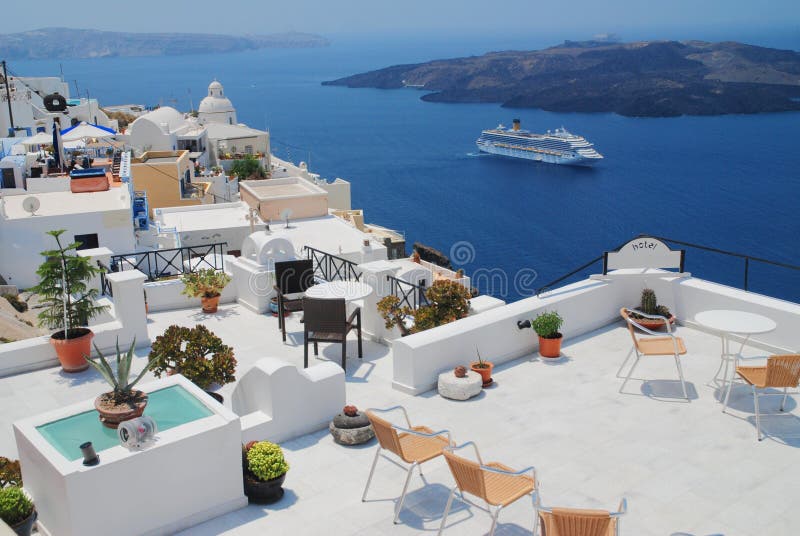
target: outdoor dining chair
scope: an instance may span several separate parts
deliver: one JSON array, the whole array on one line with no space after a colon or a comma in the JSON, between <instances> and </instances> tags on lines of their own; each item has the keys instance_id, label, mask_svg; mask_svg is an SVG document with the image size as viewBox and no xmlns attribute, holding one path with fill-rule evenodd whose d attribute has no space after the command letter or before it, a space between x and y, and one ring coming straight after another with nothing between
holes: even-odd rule
<instances>
[{"instance_id":1,"label":"outdoor dining chair","mask_svg":"<svg viewBox=\"0 0 800 536\"><path fill-rule=\"evenodd\" d=\"M684 398L689 399L679 357L687 352L683 339L673 334L668 320L664 316L646 314L634 309L620 308L620 314L625 320L633 342L633 350L635 354L635 360L618 392L622 392L642 356L670 356L674 358L680 380ZM631 318L630 312L649 319L660 319L664 321L667 329L666 334L658 333L644 327ZM634 327L652 336L653 337L637 337ZM620 372L630 358L628 356L620 368Z\"/></svg>"},{"instance_id":2,"label":"outdoor dining chair","mask_svg":"<svg viewBox=\"0 0 800 536\"><path fill-rule=\"evenodd\" d=\"M784 409L789 388L797 388L800 381L800 354L792 354L790 355L776 355L768 358L766 366L736 366L736 373L751 387L753 394L756 418L757 438L761 441L759 397L781 395L783 396L780 408L781 413ZM730 393L732 386L732 382L728 385L723 412L727 410ZM782 393L759 393L770 388L783 389Z\"/></svg>"},{"instance_id":3,"label":"outdoor dining chair","mask_svg":"<svg viewBox=\"0 0 800 536\"><path fill-rule=\"evenodd\" d=\"M604 510L597 510L562 508L551 508L539 506L539 515L542 525L541 536L619 536L620 517L627 512L627 501L623 497L616 512L611 512Z\"/></svg>"},{"instance_id":4,"label":"outdoor dining chair","mask_svg":"<svg viewBox=\"0 0 800 536\"><path fill-rule=\"evenodd\" d=\"M492 520L490 535L494 534L500 512L505 507L526 496L531 496L534 510L533 534L536 534L538 522L538 483L535 467L530 467L517 471L497 462L483 463L477 447L474 442L468 442L456 447L446 447L443 454L457 484L451 490L443 515L438 534L443 532L454 498L489 513ZM473 447L477 461L460 456L456 452L469 446ZM466 493L486 503L485 507L470 500Z\"/></svg>"},{"instance_id":5,"label":"outdoor dining chair","mask_svg":"<svg viewBox=\"0 0 800 536\"><path fill-rule=\"evenodd\" d=\"M314 285L313 260L302 260L275 262L275 288L278 305L278 320L283 342L286 342L286 326L285 317L287 313L303 311L303 295L307 289Z\"/></svg>"},{"instance_id":6,"label":"outdoor dining chair","mask_svg":"<svg viewBox=\"0 0 800 536\"><path fill-rule=\"evenodd\" d=\"M385 409L370 408L365 412L374 430L379 443L362 497L362 502L366 500L367 493L379 458L383 450L389 451L409 466L403 489L395 508L394 523L398 523L401 510L406 496L413 470L418 468L423 479L421 464L436 458L442 454L444 448L451 445L451 439L449 430L441 430L436 432L425 426L412 426L406 410L401 405ZM379 416L394 411L402 412L407 426L403 427L392 423Z\"/></svg>"},{"instance_id":7,"label":"outdoor dining chair","mask_svg":"<svg viewBox=\"0 0 800 536\"><path fill-rule=\"evenodd\" d=\"M308 343L314 343L314 356L318 355L318 342L336 342L341 343L341 367L346 371L346 350L347 336L354 328L357 332L358 352L359 359L363 358L362 342L361 311L358 306L348 318L346 301L342 298L336 299L304 297L302 307L304 314L304 367L308 368Z\"/></svg>"}]
</instances>

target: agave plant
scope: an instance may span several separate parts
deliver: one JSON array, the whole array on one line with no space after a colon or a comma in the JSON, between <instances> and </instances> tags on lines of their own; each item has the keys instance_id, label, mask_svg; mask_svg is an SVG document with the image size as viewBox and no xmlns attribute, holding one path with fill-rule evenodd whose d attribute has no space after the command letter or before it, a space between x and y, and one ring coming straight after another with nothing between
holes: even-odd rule
<instances>
[{"instance_id":1,"label":"agave plant","mask_svg":"<svg viewBox=\"0 0 800 536\"><path fill-rule=\"evenodd\" d=\"M151 359L135 379L129 383L130 374L130 370L133 358L135 345L135 338L128 351L123 355L120 351L119 344L117 338L116 353L116 374L107 361L107 360L95 343L95 348L98 355L98 359L94 360L87 356L85 356L86 361L101 374L104 379L114 388L111 394L115 402L121 403L128 401L134 397L133 387L139 382L150 368L155 364L155 360Z\"/></svg>"}]
</instances>

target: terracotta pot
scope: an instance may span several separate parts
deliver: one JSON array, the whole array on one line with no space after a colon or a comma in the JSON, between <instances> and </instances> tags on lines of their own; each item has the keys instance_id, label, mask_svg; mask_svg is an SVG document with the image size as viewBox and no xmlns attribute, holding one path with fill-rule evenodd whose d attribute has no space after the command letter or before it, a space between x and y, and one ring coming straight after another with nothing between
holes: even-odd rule
<instances>
[{"instance_id":1,"label":"terracotta pot","mask_svg":"<svg viewBox=\"0 0 800 536\"><path fill-rule=\"evenodd\" d=\"M218 295L211 297L201 297L202 310L206 313L213 313L217 312L220 296Z\"/></svg>"},{"instance_id":2,"label":"terracotta pot","mask_svg":"<svg viewBox=\"0 0 800 536\"><path fill-rule=\"evenodd\" d=\"M563 336L559 333L557 338L546 338L539 336L539 352L542 357L551 358L560 358L561 344Z\"/></svg>"},{"instance_id":3,"label":"terracotta pot","mask_svg":"<svg viewBox=\"0 0 800 536\"><path fill-rule=\"evenodd\" d=\"M480 362L475 362L471 363L471 370L481 375L482 381L483 386L485 387L491 384L493 381L492 377L493 363L488 361L483 361L485 367L479 367Z\"/></svg>"},{"instance_id":4,"label":"terracotta pot","mask_svg":"<svg viewBox=\"0 0 800 536\"><path fill-rule=\"evenodd\" d=\"M631 318L634 322L648 329L653 330L658 330L664 327L665 323L659 319L635 318ZM668 320L670 324L674 324L675 318L672 314Z\"/></svg>"},{"instance_id":5,"label":"terracotta pot","mask_svg":"<svg viewBox=\"0 0 800 536\"><path fill-rule=\"evenodd\" d=\"M105 393L99 396L95 400L95 409L98 411L100 420L104 426L114 429L118 428L119 423L139 417L142 415L148 401L148 396L143 391L133 391L137 399L133 402L119 405L112 408L104 407L101 403L101 398L111 393Z\"/></svg>"},{"instance_id":6,"label":"terracotta pot","mask_svg":"<svg viewBox=\"0 0 800 536\"><path fill-rule=\"evenodd\" d=\"M15 525L11 526L11 528L17 536L30 536L32 532L33 526L36 521L38 517L38 514L35 508L34 508L31 514L25 519L21 521Z\"/></svg>"},{"instance_id":7,"label":"terracotta pot","mask_svg":"<svg viewBox=\"0 0 800 536\"><path fill-rule=\"evenodd\" d=\"M249 502L260 504L270 504L278 501L283 497L284 493L282 486L285 480L286 473L276 478L266 481L262 481L257 478L249 471L245 469L244 474L244 490Z\"/></svg>"},{"instance_id":8,"label":"terracotta pot","mask_svg":"<svg viewBox=\"0 0 800 536\"><path fill-rule=\"evenodd\" d=\"M69 331L70 338L64 339L63 337L64 331L59 331L51 335L50 342L53 346L64 371L70 373L74 373L83 371L87 369L89 365L85 358L91 356L91 344L94 334L87 328L76 328Z\"/></svg>"}]
</instances>

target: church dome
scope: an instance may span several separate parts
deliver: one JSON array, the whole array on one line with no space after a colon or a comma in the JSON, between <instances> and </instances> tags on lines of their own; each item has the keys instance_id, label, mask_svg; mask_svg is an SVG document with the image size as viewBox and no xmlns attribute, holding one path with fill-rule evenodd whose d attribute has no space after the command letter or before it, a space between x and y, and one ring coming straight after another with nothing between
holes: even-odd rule
<instances>
[{"instance_id":1,"label":"church dome","mask_svg":"<svg viewBox=\"0 0 800 536\"><path fill-rule=\"evenodd\" d=\"M221 113L236 112L230 100L224 96L224 89L222 85L219 81L215 80L208 86L208 96L202 99L198 108L198 113L208 113L217 114Z\"/></svg>"}]
</instances>

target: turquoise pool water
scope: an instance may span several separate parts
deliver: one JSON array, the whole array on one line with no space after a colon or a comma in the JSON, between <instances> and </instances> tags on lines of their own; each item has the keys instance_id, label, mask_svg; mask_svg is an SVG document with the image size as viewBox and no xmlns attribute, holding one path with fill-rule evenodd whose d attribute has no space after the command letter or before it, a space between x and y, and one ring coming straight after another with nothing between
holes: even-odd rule
<instances>
[{"instance_id":1,"label":"turquoise pool water","mask_svg":"<svg viewBox=\"0 0 800 536\"><path fill-rule=\"evenodd\" d=\"M119 445L117 431L106 427L101 424L96 410L91 410L36 427L37 431L68 460L73 461L83 458L79 445L90 440L97 452ZM174 385L148 394L149 399L144 414L154 419L160 432L212 415L212 411L180 385Z\"/></svg>"}]
</instances>

